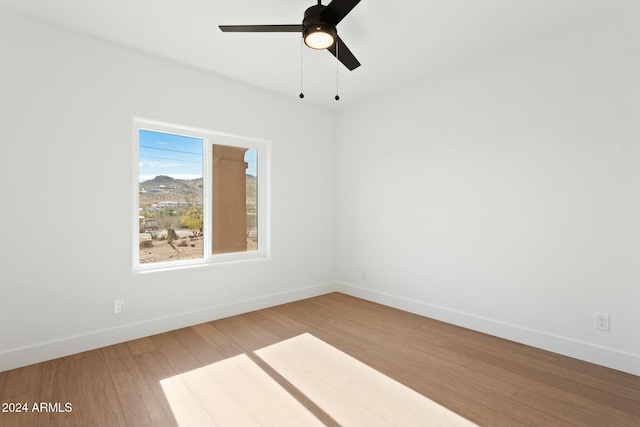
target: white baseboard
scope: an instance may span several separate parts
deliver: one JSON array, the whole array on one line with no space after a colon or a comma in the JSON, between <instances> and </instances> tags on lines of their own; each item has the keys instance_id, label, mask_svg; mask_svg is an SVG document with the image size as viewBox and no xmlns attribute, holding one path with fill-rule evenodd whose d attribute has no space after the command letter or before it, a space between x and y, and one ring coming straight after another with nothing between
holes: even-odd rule
<instances>
[{"instance_id":1,"label":"white baseboard","mask_svg":"<svg viewBox=\"0 0 640 427\"><path fill-rule=\"evenodd\" d=\"M41 343L30 346L8 350L0 353L0 372L54 359L136 339L240 314L333 292L337 291L337 283L328 283L320 285L267 295L252 299L239 301L195 311L159 318L115 328L101 330L89 333Z\"/></svg>"},{"instance_id":2,"label":"white baseboard","mask_svg":"<svg viewBox=\"0 0 640 427\"><path fill-rule=\"evenodd\" d=\"M423 316L531 346L628 373L640 376L640 356L572 339L522 327L441 307L410 299L400 297L389 294L344 283L339 283L336 290L342 293Z\"/></svg>"},{"instance_id":3,"label":"white baseboard","mask_svg":"<svg viewBox=\"0 0 640 427\"><path fill-rule=\"evenodd\" d=\"M640 356L522 327L437 306L343 283L329 283L321 285L272 294L252 299L244 300L191 312L149 320L116 328L102 330L6 351L0 353L0 372L123 342L269 307L334 292L338 292L481 332L625 372L640 376Z\"/></svg>"}]
</instances>

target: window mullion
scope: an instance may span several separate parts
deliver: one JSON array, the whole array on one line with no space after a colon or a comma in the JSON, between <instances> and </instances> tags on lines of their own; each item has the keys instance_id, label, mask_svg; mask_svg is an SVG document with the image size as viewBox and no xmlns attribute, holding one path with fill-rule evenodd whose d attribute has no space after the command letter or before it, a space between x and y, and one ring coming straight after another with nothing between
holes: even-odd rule
<instances>
[{"instance_id":1,"label":"window mullion","mask_svg":"<svg viewBox=\"0 0 640 427\"><path fill-rule=\"evenodd\" d=\"M207 138L203 139L204 148L203 149L204 157L203 161L204 167L203 176L204 174L203 187L203 211L204 215L203 230L204 256L207 260L211 258L212 254L212 238L213 233L212 224L212 173L212 151L213 143Z\"/></svg>"}]
</instances>

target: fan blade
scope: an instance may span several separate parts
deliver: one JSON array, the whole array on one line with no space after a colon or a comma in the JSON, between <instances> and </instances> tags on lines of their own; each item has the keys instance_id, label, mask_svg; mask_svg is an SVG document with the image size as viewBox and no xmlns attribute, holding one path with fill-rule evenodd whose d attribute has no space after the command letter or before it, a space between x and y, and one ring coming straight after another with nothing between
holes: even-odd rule
<instances>
[{"instance_id":1,"label":"fan blade","mask_svg":"<svg viewBox=\"0 0 640 427\"><path fill-rule=\"evenodd\" d=\"M329 23L335 26L361 1L359 0L334 0L321 12L321 17L325 19Z\"/></svg>"},{"instance_id":2,"label":"fan blade","mask_svg":"<svg viewBox=\"0 0 640 427\"><path fill-rule=\"evenodd\" d=\"M333 55L337 57L339 61L343 63L349 70L353 70L361 65L360 63L349 49L340 38L338 35L336 42L331 46L327 48ZM337 46L337 55L336 52L336 44Z\"/></svg>"},{"instance_id":3,"label":"fan blade","mask_svg":"<svg viewBox=\"0 0 640 427\"><path fill-rule=\"evenodd\" d=\"M220 25L219 28L224 32L297 32L301 33L303 29L303 26L298 24L294 24L292 25Z\"/></svg>"}]
</instances>

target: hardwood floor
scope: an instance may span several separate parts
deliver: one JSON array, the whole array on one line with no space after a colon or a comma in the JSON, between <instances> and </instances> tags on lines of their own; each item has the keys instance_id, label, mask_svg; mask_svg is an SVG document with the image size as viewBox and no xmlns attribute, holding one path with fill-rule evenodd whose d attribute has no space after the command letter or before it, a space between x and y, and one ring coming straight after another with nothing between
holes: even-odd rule
<instances>
[{"instance_id":1,"label":"hardwood floor","mask_svg":"<svg viewBox=\"0 0 640 427\"><path fill-rule=\"evenodd\" d=\"M0 413L0 426L175 426L176 422L159 381L241 354L246 354L272 376L327 425L336 425L335 421L302 395L257 357L253 351L307 332L481 426L640 426L640 377L605 368L336 293L334 293L83 353L10 371L0 372L0 403L27 403L30 411L21 413ZM51 403L48 408L56 412L34 412L33 404ZM71 412L65 412L65 402L72 405Z\"/></svg>"}]
</instances>

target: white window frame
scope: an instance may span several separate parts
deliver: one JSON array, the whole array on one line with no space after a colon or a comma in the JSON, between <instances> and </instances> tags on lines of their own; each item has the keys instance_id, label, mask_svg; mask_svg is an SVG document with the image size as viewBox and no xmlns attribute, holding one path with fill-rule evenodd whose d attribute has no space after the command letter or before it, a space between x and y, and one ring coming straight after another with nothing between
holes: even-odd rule
<instances>
[{"instance_id":1,"label":"white window frame","mask_svg":"<svg viewBox=\"0 0 640 427\"><path fill-rule=\"evenodd\" d=\"M133 118L134 162L134 194L133 231L133 270L137 273L150 272L199 266L228 262L268 259L269 255L269 214L270 210L268 192L270 145L269 141L228 134L209 130L172 124L141 118ZM139 130L145 130L202 139L203 143L203 227L204 240L203 258L140 264L139 231L138 217L139 213ZM257 250L219 254L212 254L212 208L211 204L212 196L212 179L213 169L212 165L213 145L221 145L254 149L258 150L257 177L257 190L258 216L257 220L258 238Z\"/></svg>"}]
</instances>

